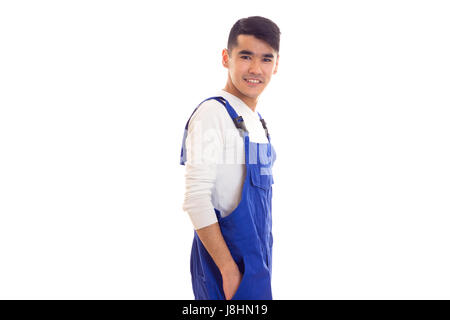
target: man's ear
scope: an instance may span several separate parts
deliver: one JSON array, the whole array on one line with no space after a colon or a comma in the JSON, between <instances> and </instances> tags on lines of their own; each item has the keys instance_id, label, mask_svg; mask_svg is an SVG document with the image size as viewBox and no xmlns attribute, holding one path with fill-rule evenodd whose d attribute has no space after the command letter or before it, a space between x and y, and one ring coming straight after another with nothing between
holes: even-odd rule
<instances>
[{"instance_id":1,"label":"man's ear","mask_svg":"<svg viewBox=\"0 0 450 320\"><path fill-rule=\"evenodd\" d=\"M278 67L279 57L280 57L278 53L277 56L277 58L275 68L273 72L273 74L276 74L277 72Z\"/></svg>"},{"instance_id":2,"label":"man's ear","mask_svg":"<svg viewBox=\"0 0 450 320\"><path fill-rule=\"evenodd\" d=\"M229 66L229 60L230 58L228 54L228 51L225 47L225 49L223 49L222 54L222 63L225 68L228 68Z\"/></svg>"}]
</instances>

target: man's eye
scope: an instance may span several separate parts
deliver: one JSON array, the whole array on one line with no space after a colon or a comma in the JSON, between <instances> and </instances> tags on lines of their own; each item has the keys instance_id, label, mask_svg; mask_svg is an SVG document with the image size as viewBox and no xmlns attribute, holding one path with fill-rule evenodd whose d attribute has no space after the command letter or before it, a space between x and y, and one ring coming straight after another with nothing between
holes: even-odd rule
<instances>
[{"instance_id":1,"label":"man's eye","mask_svg":"<svg viewBox=\"0 0 450 320\"><path fill-rule=\"evenodd\" d=\"M264 61L266 62L270 62L273 60L269 58L265 58ZM246 59L251 57L250 56L241 56L242 59Z\"/></svg>"}]
</instances>

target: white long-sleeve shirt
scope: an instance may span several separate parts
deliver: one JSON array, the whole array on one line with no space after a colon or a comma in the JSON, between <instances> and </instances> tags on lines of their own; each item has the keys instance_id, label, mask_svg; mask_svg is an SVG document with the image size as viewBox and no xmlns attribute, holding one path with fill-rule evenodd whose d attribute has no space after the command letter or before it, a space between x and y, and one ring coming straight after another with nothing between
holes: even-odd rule
<instances>
[{"instance_id":1,"label":"white long-sleeve shirt","mask_svg":"<svg viewBox=\"0 0 450 320\"><path fill-rule=\"evenodd\" d=\"M188 132L186 139L185 188L185 199L182 207L189 215L195 229L199 229L217 222L217 218L214 209L219 210L222 217L227 216L236 208L240 201L246 171L245 166L245 151L243 139L223 104L212 99L202 103L189 121ZM267 143L268 141L257 112L253 110L237 97L223 90L219 91L207 97L220 96L226 98L238 115L242 116L249 134L250 142Z\"/></svg>"}]
</instances>

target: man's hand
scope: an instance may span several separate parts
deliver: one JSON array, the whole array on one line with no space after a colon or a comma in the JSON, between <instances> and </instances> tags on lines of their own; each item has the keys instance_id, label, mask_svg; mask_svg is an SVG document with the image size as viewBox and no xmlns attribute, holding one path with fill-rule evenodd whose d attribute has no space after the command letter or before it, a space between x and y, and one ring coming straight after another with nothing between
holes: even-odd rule
<instances>
[{"instance_id":1,"label":"man's hand","mask_svg":"<svg viewBox=\"0 0 450 320\"><path fill-rule=\"evenodd\" d=\"M242 280L243 275L241 274L239 270L236 265L235 271L233 270L222 273L223 284L223 288L226 300L231 300L232 298L235 294Z\"/></svg>"},{"instance_id":2,"label":"man's hand","mask_svg":"<svg viewBox=\"0 0 450 320\"><path fill-rule=\"evenodd\" d=\"M197 229L196 231L201 241L219 269L222 276L224 295L225 293L225 299L230 300L236 292L239 286L243 276L240 272L238 267L231 254L221 232L219 224L215 223L200 229Z\"/></svg>"}]
</instances>

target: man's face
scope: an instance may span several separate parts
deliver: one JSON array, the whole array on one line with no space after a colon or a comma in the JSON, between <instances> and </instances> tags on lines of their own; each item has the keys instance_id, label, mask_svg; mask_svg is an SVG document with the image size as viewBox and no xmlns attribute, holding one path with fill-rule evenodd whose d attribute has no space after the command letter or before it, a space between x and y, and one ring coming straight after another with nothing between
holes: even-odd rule
<instances>
[{"instance_id":1,"label":"man's face","mask_svg":"<svg viewBox=\"0 0 450 320\"><path fill-rule=\"evenodd\" d=\"M238 45L232 49L231 58L228 54L227 48L223 50L223 65L229 69L228 80L227 86L238 96L249 99L256 100L263 91L270 81L272 74L277 73L278 61L279 57L272 47L265 42L256 38L252 35L244 35L240 34L237 39ZM252 78L258 80L257 83L251 83Z\"/></svg>"}]
</instances>

